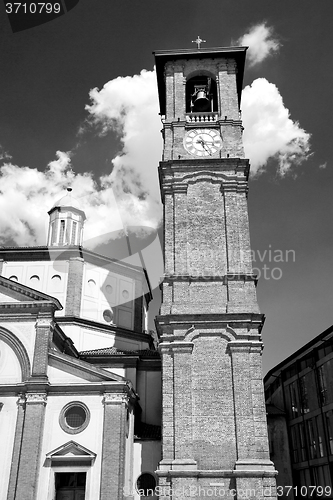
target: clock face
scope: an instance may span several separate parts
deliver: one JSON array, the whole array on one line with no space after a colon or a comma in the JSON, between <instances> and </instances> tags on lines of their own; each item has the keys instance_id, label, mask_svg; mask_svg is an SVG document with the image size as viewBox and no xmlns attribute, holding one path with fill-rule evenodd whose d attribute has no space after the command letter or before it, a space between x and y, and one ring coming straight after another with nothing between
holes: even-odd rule
<instances>
[{"instance_id":1,"label":"clock face","mask_svg":"<svg viewBox=\"0 0 333 500\"><path fill-rule=\"evenodd\" d=\"M202 157L207 157L212 156L218 151L222 148L222 139L220 133L215 129L204 128L206 129L192 129L191 131L187 132L184 138L184 146L187 151L191 154L195 156Z\"/></svg>"}]
</instances>

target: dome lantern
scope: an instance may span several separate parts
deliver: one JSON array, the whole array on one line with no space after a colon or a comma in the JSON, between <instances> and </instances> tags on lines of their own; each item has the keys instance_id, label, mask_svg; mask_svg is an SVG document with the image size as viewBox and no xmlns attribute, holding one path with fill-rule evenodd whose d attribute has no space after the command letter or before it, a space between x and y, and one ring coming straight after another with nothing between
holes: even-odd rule
<instances>
[{"instance_id":1,"label":"dome lantern","mask_svg":"<svg viewBox=\"0 0 333 500\"><path fill-rule=\"evenodd\" d=\"M86 217L84 211L80 209L80 206L78 202L72 195L72 188L68 187L66 195L56 202L48 213L50 218L49 223L48 240L47 242L48 246L81 246L83 237L83 227Z\"/></svg>"}]
</instances>

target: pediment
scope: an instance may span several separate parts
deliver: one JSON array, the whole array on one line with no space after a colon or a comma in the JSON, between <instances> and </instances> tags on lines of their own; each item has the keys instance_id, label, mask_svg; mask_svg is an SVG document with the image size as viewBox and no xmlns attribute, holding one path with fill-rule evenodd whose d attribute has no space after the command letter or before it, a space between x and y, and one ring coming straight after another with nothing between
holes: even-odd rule
<instances>
[{"instance_id":1,"label":"pediment","mask_svg":"<svg viewBox=\"0 0 333 500\"><path fill-rule=\"evenodd\" d=\"M92 463L96 457L96 454L78 443L74 441L69 441L52 451L46 454L46 459L51 461L53 465L67 462L80 462L88 464Z\"/></svg>"},{"instance_id":2,"label":"pediment","mask_svg":"<svg viewBox=\"0 0 333 500\"><path fill-rule=\"evenodd\" d=\"M0 305L5 304L12 303L13 305L22 303L26 304L29 303L39 305L52 303L56 309L62 309L60 302L55 298L46 294L33 289L22 284L0 276Z\"/></svg>"},{"instance_id":3,"label":"pediment","mask_svg":"<svg viewBox=\"0 0 333 500\"><path fill-rule=\"evenodd\" d=\"M49 365L52 369L50 373L49 372L50 381L54 383L60 383L67 379L67 382L77 383L84 383L88 381L93 382L127 382L126 378L120 375L113 373L82 360L73 357L53 350L49 350ZM65 376L68 374L69 378Z\"/></svg>"}]
</instances>

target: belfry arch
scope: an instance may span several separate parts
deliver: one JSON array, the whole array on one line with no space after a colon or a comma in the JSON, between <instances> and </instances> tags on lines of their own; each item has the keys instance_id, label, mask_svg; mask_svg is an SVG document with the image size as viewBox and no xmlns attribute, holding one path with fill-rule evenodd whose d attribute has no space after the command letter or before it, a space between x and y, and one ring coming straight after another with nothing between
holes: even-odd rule
<instances>
[{"instance_id":1,"label":"belfry arch","mask_svg":"<svg viewBox=\"0 0 333 500\"><path fill-rule=\"evenodd\" d=\"M217 86L215 78L210 74L205 74L193 75L186 79L186 113L209 112L218 112Z\"/></svg>"}]
</instances>

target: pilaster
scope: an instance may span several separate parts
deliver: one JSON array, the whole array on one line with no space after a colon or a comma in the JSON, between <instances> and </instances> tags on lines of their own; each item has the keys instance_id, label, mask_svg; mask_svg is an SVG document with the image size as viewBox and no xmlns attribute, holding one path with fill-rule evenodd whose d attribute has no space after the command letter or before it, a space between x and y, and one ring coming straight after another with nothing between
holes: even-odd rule
<instances>
[{"instance_id":1,"label":"pilaster","mask_svg":"<svg viewBox=\"0 0 333 500\"><path fill-rule=\"evenodd\" d=\"M23 430L25 411L25 398L22 396L20 396L17 402L17 412L15 434L14 439L13 450L8 490L7 500L14 500L16 497L16 487L17 483L18 471L20 460L21 449Z\"/></svg>"},{"instance_id":2,"label":"pilaster","mask_svg":"<svg viewBox=\"0 0 333 500\"><path fill-rule=\"evenodd\" d=\"M171 275L175 273L175 261L174 257L175 253L174 248L174 198L172 190L169 189L165 191L164 202L164 249L165 271L165 275Z\"/></svg>"},{"instance_id":3,"label":"pilaster","mask_svg":"<svg viewBox=\"0 0 333 500\"><path fill-rule=\"evenodd\" d=\"M68 276L67 294L66 299L65 314L69 316L79 316L81 308L82 287L83 281L84 259L80 257L74 257L69 259Z\"/></svg>"},{"instance_id":4,"label":"pilaster","mask_svg":"<svg viewBox=\"0 0 333 500\"><path fill-rule=\"evenodd\" d=\"M187 274L187 224L188 220L187 205L187 185L179 185L173 185L174 199L174 216L178 223L174 226L175 248L175 273L182 276Z\"/></svg>"},{"instance_id":5,"label":"pilaster","mask_svg":"<svg viewBox=\"0 0 333 500\"><path fill-rule=\"evenodd\" d=\"M36 326L36 333L34 355L33 359L32 374L32 378L36 379L40 379L47 380L48 358L48 351L51 340L52 334L52 324L53 318L49 315L47 316L39 315L37 319Z\"/></svg>"},{"instance_id":6,"label":"pilaster","mask_svg":"<svg viewBox=\"0 0 333 500\"><path fill-rule=\"evenodd\" d=\"M160 344L160 350L162 357L162 396L163 406L162 429L162 452L163 460L168 464L174 460L174 443L175 439L174 422L174 385L173 381L174 375L174 359L172 350L166 345Z\"/></svg>"},{"instance_id":7,"label":"pilaster","mask_svg":"<svg viewBox=\"0 0 333 500\"><path fill-rule=\"evenodd\" d=\"M124 473L125 461L126 439L126 430L127 410L129 400L127 394L106 393L103 400L104 408L103 440L102 449L102 462L101 477L100 500L108 500L111 498L115 500L123 500L124 492Z\"/></svg>"},{"instance_id":8,"label":"pilaster","mask_svg":"<svg viewBox=\"0 0 333 500\"><path fill-rule=\"evenodd\" d=\"M45 408L47 401L46 393L26 393L25 415L24 420L20 455L16 489L14 500L35 500L38 482L38 475L44 423L45 412Z\"/></svg>"}]
</instances>

